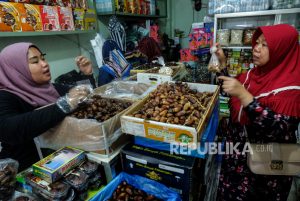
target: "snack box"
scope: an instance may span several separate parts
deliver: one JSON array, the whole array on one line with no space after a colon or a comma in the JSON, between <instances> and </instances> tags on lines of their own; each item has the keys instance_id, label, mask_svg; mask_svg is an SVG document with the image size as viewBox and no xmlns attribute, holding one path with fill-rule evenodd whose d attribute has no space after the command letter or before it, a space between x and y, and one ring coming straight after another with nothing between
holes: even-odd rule
<instances>
[{"instance_id":1,"label":"snack box","mask_svg":"<svg viewBox=\"0 0 300 201\"><path fill-rule=\"evenodd\" d=\"M97 19L95 10L93 9L88 9L85 11L84 18L84 29L87 30L95 30L96 28L96 22L97 24L96 19Z\"/></svg>"},{"instance_id":2,"label":"snack box","mask_svg":"<svg viewBox=\"0 0 300 201\"><path fill-rule=\"evenodd\" d=\"M33 174L37 176L50 183L52 183L56 181L61 178L64 174L70 171L70 170L84 162L86 156L84 152L82 150L70 147L64 147L36 163L32 166L33 170Z\"/></svg>"},{"instance_id":3,"label":"snack box","mask_svg":"<svg viewBox=\"0 0 300 201\"><path fill-rule=\"evenodd\" d=\"M40 13L40 9L38 5L28 4L22 4L22 5L25 9L25 13L21 13L21 17L20 22L21 20L22 31L43 31L42 18Z\"/></svg>"},{"instance_id":4,"label":"snack box","mask_svg":"<svg viewBox=\"0 0 300 201\"><path fill-rule=\"evenodd\" d=\"M14 6L18 3L2 2L0 2L0 32L21 32L22 30L20 19L20 15L18 9Z\"/></svg>"},{"instance_id":5,"label":"snack box","mask_svg":"<svg viewBox=\"0 0 300 201\"><path fill-rule=\"evenodd\" d=\"M60 31L59 19L58 14L57 6L50 6L40 5L40 11L42 19L43 29L43 31Z\"/></svg>"},{"instance_id":6,"label":"snack box","mask_svg":"<svg viewBox=\"0 0 300 201\"><path fill-rule=\"evenodd\" d=\"M75 29L74 25L74 21L72 12L72 8L68 7L58 7L58 12L60 28L63 31L71 31Z\"/></svg>"},{"instance_id":7,"label":"snack box","mask_svg":"<svg viewBox=\"0 0 300 201\"><path fill-rule=\"evenodd\" d=\"M197 128L181 125L172 124L159 122L151 120L147 120L131 116L133 113L143 107L143 106L149 98L149 95L139 102L138 102L121 116L121 124L122 132L125 133L148 138L159 141L171 143L176 143L180 145L188 145L192 149L197 149L197 143L200 142L202 133L206 127L207 124L214 107L217 103L218 98L219 94L219 86L215 85L205 84L187 83L190 88L196 90L200 92L213 92L213 96L208 104L208 107L203 116L197 127Z\"/></svg>"},{"instance_id":8,"label":"snack box","mask_svg":"<svg viewBox=\"0 0 300 201\"><path fill-rule=\"evenodd\" d=\"M84 13L85 13L84 9L79 8L75 8L73 11L74 22L75 30L84 30Z\"/></svg>"}]
</instances>

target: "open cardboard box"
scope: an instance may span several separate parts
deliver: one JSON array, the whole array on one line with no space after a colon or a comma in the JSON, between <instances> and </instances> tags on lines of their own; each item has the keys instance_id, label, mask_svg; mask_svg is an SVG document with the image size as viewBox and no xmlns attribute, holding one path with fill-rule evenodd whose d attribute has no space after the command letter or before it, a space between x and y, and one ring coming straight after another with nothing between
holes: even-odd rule
<instances>
[{"instance_id":1,"label":"open cardboard box","mask_svg":"<svg viewBox=\"0 0 300 201\"><path fill-rule=\"evenodd\" d=\"M149 95L139 102L138 102L121 116L121 124L122 132L134 135L148 138L159 141L171 143L176 143L182 145L188 145L192 149L197 149L197 143L200 142L202 133L205 128L214 107L217 102L219 94L219 86L206 84L187 83L191 89L195 89L200 92L213 92L213 95L208 105L208 107L197 127L197 128L181 125L172 124L143 119L131 116L134 112L140 110L148 99L149 99Z\"/></svg>"},{"instance_id":2,"label":"open cardboard box","mask_svg":"<svg viewBox=\"0 0 300 201\"><path fill-rule=\"evenodd\" d=\"M121 125L120 120L120 116L127 111L130 107L107 120L103 122L99 122L94 119L80 119L73 117L66 117L61 123L54 127L50 129L41 135L34 139L38 148L48 148L56 150L66 146L70 146L82 149L87 151L91 151L106 155L110 154L112 149L114 149L124 142L128 141L128 136L124 136L120 129Z\"/></svg>"}]
</instances>

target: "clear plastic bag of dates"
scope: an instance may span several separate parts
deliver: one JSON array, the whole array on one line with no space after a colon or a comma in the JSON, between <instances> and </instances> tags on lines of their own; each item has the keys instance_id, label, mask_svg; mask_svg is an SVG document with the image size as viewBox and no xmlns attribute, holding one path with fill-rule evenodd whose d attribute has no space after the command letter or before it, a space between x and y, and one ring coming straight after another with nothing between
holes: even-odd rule
<instances>
[{"instance_id":1,"label":"clear plastic bag of dates","mask_svg":"<svg viewBox=\"0 0 300 201\"><path fill-rule=\"evenodd\" d=\"M10 200L13 195L15 190L15 186L16 180L15 178L18 171L18 169L19 165L17 161L7 158L9 159L1 159L0 162L0 200Z\"/></svg>"},{"instance_id":2,"label":"clear plastic bag of dates","mask_svg":"<svg viewBox=\"0 0 300 201\"><path fill-rule=\"evenodd\" d=\"M210 60L208 64L208 71L213 72L213 73L220 72L221 70L221 65L218 58L216 54L217 48L218 47L214 46L210 49L211 55L211 56Z\"/></svg>"}]
</instances>

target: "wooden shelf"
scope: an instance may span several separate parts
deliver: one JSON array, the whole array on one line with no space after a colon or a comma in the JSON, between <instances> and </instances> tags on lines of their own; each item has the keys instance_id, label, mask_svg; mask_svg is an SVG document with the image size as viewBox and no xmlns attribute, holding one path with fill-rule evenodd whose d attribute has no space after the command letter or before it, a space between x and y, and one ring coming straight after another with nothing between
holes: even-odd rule
<instances>
[{"instance_id":1,"label":"wooden shelf","mask_svg":"<svg viewBox=\"0 0 300 201\"><path fill-rule=\"evenodd\" d=\"M95 30L83 31L77 30L79 31L57 31L39 32L0 32L0 37L9 37L26 36L45 36L62 35L80 34L96 33L96 31Z\"/></svg>"}]
</instances>

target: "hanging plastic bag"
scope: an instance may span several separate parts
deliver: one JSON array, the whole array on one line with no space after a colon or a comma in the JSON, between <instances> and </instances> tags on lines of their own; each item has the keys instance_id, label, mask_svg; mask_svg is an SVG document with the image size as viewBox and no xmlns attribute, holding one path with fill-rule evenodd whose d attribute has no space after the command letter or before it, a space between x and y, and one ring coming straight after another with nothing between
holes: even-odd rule
<instances>
[{"instance_id":1,"label":"hanging plastic bag","mask_svg":"<svg viewBox=\"0 0 300 201\"><path fill-rule=\"evenodd\" d=\"M215 54L217 50L217 48L218 47L214 46L210 49L211 57L208 65L208 69L209 71L214 73L221 72L222 68L221 70L221 65L218 58L216 54Z\"/></svg>"}]
</instances>

